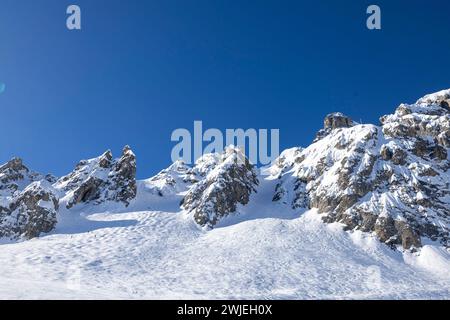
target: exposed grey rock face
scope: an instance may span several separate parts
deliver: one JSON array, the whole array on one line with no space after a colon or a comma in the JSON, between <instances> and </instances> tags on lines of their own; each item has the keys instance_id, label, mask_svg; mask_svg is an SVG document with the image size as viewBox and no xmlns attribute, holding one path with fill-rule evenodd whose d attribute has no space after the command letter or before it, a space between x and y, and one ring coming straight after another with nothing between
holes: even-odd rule
<instances>
[{"instance_id":1,"label":"exposed grey rock face","mask_svg":"<svg viewBox=\"0 0 450 320\"><path fill-rule=\"evenodd\" d=\"M108 151L96 158L88 160L82 160L70 174L61 178L54 184L55 188L62 191L65 195L66 207L71 208L77 204L90 202L97 204L107 201L117 201L129 205L130 201L135 198L137 192L136 175L136 159L134 154L127 145L123 150L121 158L114 160L111 152Z\"/></svg>"},{"instance_id":2,"label":"exposed grey rock face","mask_svg":"<svg viewBox=\"0 0 450 320\"><path fill-rule=\"evenodd\" d=\"M315 142L322 139L331 133L333 130L341 128L348 128L356 124L356 123L348 117L343 114L339 112L335 112L327 115L324 120L324 128L322 129L318 132L314 141Z\"/></svg>"},{"instance_id":3,"label":"exposed grey rock face","mask_svg":"<svg viewBox=\"0 0 450 320\"><path fill-rule=\"evenodd\" d=\"M239 204L245 205L249 202L251 194L256 191L256 187L259 183L256 171L239 149L235 148L229 147L221 155L207 155L206 159L200 159L197 164L194 170L200 176L204 176L204 179L195 184L186 195L182 202L182 207L193 215L195 221L202 226L206 225L212 227L222 218L236 212Z\"/></svg>"},{"instance_id":4,"label":"exposed grey rock face","mask_svg":"<svg viewBox=\"0 0 450 320\"><path fill-rule=\"evenodd\" d=\"M56 215L58 208L58 199L55 192L48 181L43 180L41 181L32 183L14 197L10 202L8 208L0 213L0 237L18 238L22 237L26 239L37 237L41 234L50 232L56 226Z\"/></svg>"},{"instance_id":5,"label":"exposed grey rock face","mask_svg":"<svg viewBox=\"0 0 450 320\"><path fill-rule=\"evenodd\" d=\"M448 159L450 122L448 105L450 90L423 97L413 105L402 104L395 113L381 118L382 126L358 125L343 116L327 116L324 129L319 132L316 142L288 161L284 160L284 165L275 192L274 201L289 201L292 208L317 208L319 212L324 214L324 221L331 222L338 221L345 224L348 230L358 229L367 232L373 232L382 241L392 246L400 245L407 249L421 246L421 237L437 240L449 248L450 242L450 164Z\"/></svg>"},{"instance_id":6,"label":"exposed grey rock face","mask_svg":"<svg viewBox=\"0 0 450 320\"><path fill-rule=\"evenodd\" d=\"M0 182L1 184L0 188L3 190L11 190L11 194L18 189L17 185L15 185L15 182L25 179L28 174L29 170L23 164L21 158L14 158L8 162L0 167Z\"/></svg>"},{"instance_id":7,"label":"exposed grey rock face","mask_svg":"<svg viewBox=\"0 0 450 320\"><path fill-rule=\"evenodd\" d=\"M35 181L38 181L44 179L50 181L55 178L51 175L43 176L40 174L29 170L23 163L22 159L18 158L14 158L5 164L0 166L0 197L6 197L11 196L18 191L23 190L26 186Z\"/></svg>"},{"instance_id":8,"label":"exposed grey rock face","mask_svg":"<svg viewBox=\"0 0 450 320\"><path fill-rule=\"evenodd\" d=\"M58 200L49 183L55 179L50 175L44 176L28 169L20 158L14 158L0 167L0 237L17 238L21 237L28 239L39 236L39 234L49 232L54 228L56 221L56 211L58 207Z\"/></svg>"},{"instance_id":9,"label":"exposed grey rock face","mask_svg":"<svg viewBox=\"0 0 450 320\"><path fill-rule=\"evenodd\" d=\"M111 182L108 187L109 195L111 199L129 204L129 200L130 201L135 198L137 192L136 177L136 158L129 146L125 146L123 150L122 155L113 166L112 171L109 176Z\"/></svg>"}]
</instances>

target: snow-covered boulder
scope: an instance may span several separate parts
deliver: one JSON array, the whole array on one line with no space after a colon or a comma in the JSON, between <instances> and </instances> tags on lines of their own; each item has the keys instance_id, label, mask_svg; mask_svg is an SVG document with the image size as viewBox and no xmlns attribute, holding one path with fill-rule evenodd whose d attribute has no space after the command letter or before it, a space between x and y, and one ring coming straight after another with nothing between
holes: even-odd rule
<instances>
[{"instance_id":1,"label":"snow-covered boulder","mask_svg":"<svg viewBox=\"0 0 450 320\"><path fill-rule=\"evenodd\" d=\"M245 205L249 202L251 193L255 192L258 182L257 172L254 167L240 150L234 147L229 147L221 154L207 155L196 163L194 170L200 176L204 175L204 178L191 187L182 202L182 207L192 215L196 223L202 226L206 225L212 227L222 218L236 212L238 205Z\"/></svg>"}]
</instances>

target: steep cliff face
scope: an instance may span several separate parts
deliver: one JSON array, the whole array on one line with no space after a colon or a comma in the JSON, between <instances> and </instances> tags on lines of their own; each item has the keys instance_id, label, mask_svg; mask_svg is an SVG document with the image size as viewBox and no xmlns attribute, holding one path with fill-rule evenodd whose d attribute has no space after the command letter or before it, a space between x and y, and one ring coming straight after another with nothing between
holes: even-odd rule
<instances>
[{"instance_id":1,"label":"steep cliff face","mask_svg":"<svg viewBox=\"0 0 450 320\"><path fill-rule=\"evenodd\" d=\"M211 227L217 224L220 219L236 212L238 205L244 205L248 204L251 194L255 192L258 184L258 180L257 173L246 157L238 148L228 147L222 154L208 155L197 162L193 171L204 178L192 186L184 198L181 206L190 213L198 224L202 226L206 225Z\"/></svg>"},{"instance_id":2,"label":"steep cliff face","mask_svg":"<svg viewBox=\"0 0 450 320\"><path fill-rule=\"evenodd\" d=\"M437 240L449 247L450 206L449 141L450 123L448 102L450 90L423 97L413 105L401 104L393 115L388 115L381 118L381 126L356 124L347 117L340 115L339 125L329 125L337 121L325 121L325 130L327 134L320 133L312 145L283 162L282 169L272 168L279 171L279 180L273 201L288 201L295 208L299 207L316 208L325 215L323 219L327 222L339 221L345 224L348 229L357 229L376 234L380 240L392 246L400 244L407 249L421 246L421 237Z\"/></svg>"},{"instance_id":3,"label":"steep cliff face","mask_svg":"<svg viewBox=\"0 0 450 320\"><path fill-rule=\"evenodd\" d=\"M76 205L82 203L86 203L99 204L108 201L114 201L123 203L127 206L136 195L137 190L136 181L136 159L134 154L127 145L123 150L121 157L118 159L113 159L112 153L108 151L96 158L80 161L73 171L69 174L59 179L53 186L62 193L67 208L71 208Z\"/></svg>"}]
</instances>

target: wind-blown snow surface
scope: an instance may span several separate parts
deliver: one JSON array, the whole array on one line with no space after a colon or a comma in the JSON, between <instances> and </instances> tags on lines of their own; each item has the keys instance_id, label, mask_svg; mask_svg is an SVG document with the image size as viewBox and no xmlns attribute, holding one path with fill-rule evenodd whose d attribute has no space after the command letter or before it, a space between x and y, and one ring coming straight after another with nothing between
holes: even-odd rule
<instances>
[{"instance_id":1,"label":"wind-blown snow surface","mask_svg":"<svg viewBox=\"0 0 450 320\"><path fill-rule=\"evenodd\" d=\"M417 253L403 253L391 250L370 235L359 232L344 232L339 224L323 224L320 215L313 211L305 212L294 211L287 206L269 201L277 181L268 179L261 182L249 205L239 209L239 215L225 218L212 230L201 229L186 213L179 211L180 196L160 197L149 191L140 183L137 197L126 210L104 206L101 213L85 212L81 206L77 215L73 210L59 212L57 228L52 234L28 241L16 243L1 243L0 248L0 298L41 299L229 299L301 299L450 298L450 253L435 244L427 244Z\"/></svg>"}]
</instances>

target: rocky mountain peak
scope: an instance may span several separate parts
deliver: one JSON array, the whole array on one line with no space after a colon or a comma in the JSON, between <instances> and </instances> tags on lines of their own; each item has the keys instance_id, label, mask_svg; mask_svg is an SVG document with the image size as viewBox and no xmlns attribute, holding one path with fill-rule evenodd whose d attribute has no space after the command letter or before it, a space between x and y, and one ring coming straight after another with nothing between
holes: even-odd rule
<instances>
[{"instance_id":1,"label":"rocky mountain peak","mask_svg":"<svg viewBox=\"0 0 450 320\"><path fill-rule=\"evenodd\" d=\"M340 112L336 112L327 115L324 120L324 129L328 129L347 128L353 126L354 124L353 120L347 116Z\"/></svg>"},{"instance_id":2,"label":"rocky mountain peak","mask_svg":"<svg viewBox=\"0 0 450 320\"><path fill-rule=\"evenodd\" d=\"M29 169L24 165L22 159L15 157L6 163L0 166L0 181L3 183L7 183L5 182L12 181L22 179L24 179L27 174L29 173Z\"/></svg>"},{"instance_id":3,"label":"rocky mountain peak","mask_svg":"<svg viewBox=\"0 0 450 320\"><path fill-rule=\"evenodd\" d=\"M124 202L127 206L131 200L135 198L137 192L136 175L136 157L129 146L124 146L121 157L113 164L111 172L109 176L111 183L108 188L109 193L107 197L116 201Z\"/></svg>"},{"instance_id":4,"label":"rocky mountain peak","mask_svg":"<svg viewBox=\"0 0 450 320\"><path fill-rule=\"evenodd\" d=\"M321 139L322 139L333 131L333 130L341 128L348 128L355 125L356 123L349 117L340 112L336 112L329 114L325 117L324 122L324 127L318 132L314 141L315 142Z\"/></svg>"},{"instance_id":5,"label":"rocky mountain peak","mask_svg":"<svg viewBox=\"0 0 450 320\"><path fill-rule=\"evenodd\" d=\"M134 154L130 146L129 145L125 145L122 150L122 155L124 155L128 153L129 154L133 154L134 156Z\"/></svg>"},{"instance_id":6,"label":"rocky mountain peak","mask_svg":"<svg viewBox=\"0 0 450 320\"><path fill-rule=\"evenodd\" d=\"M416 103L417 105L434 106L438 106L445 110L445 112L449 113L450 111L450 89L446 90L444 90L431 94L427 95L422 98L419 99Z\"/></svg>"},{"instance_id":7,"label":"rocky mountain peak","mask_svg":"<svg viewBox=\"0 0 450 320\"><path fill-rule=\"evenodd\" d=\"M58 208L58 200L51 186L51 182L55 178L51 175L44 176L28 169L20 158L14 158L0 167L0 237L18 238L23 237L29 239L35 237L44 232L50 232L56 223L56 212Z\"/></svg>"},{"instance_id":8,"label":"rocky mountain peak","mask_svg":"<svg viewBox=\"0 0 450 320\"><path fill-rule=\"evenodd\" d=\"M450 89L423 97L413 104L401 104L394 113L381 118L382 127L370 125L359 125L339 117L336 122L333 117L326 121L326 126L312 145L300 152L296 157L297 161L287 163L287 169L281 171L273 200L288 203L294 208L316 208L324 217L325 222L342 222L348 230L360 230L373 233L382 241L392 246L401 245L406 249L420 247L423 238L439 241L446 246L450 246L450 208L449 139L450 120L447 105Z\"/></svg>"},{"instance_id":9,"label":"rocky mountain peak","mask_svg":"<svg viewBox=\"0 0 450 320\"><path fill-rule=\"evenodd\" d=\"M450 146L450 115L447 102L450 90L445 90L437 93L428 95L420 99L414 104L401 104L396 110L394 114L388 115L381 117L382 129L384 134L389 137L395 138L404 143L404 146L418 156L423 156L441 161L447 160L447 150Z\"/></svg>"},{"instance_id":10,"label":"rocky mountain peak","mask_svg":"<svg viewBox=\"0 0 450 320\"><path fill-rule=\"evenodd\" d=\"M80 161L71 173L59 179L54 185L56 189L60 190L65 194L64 198L68 209L80 203L92 202L98 204L107 201L115 201L123 203L126 205L136 196L137 189L136 180L136 158L134 154L127 145L123 150L121 157L114 160L110 149L96 158Z\"/></svg>"},{"instance_id":11,"label":"rocky mountain peak","mask_svg":"<svg viewBox=\"0 0 450 320\"><path fill-rule=\"evenodd\" d=\"M316 209L325 222L341 222L347 230L358 230L371 233L393 248L400 246L411 251L421 246L424 240L438 241L448 248L450 244L450 116L449 109L450 89L423 97L412 104L401 104L394 113L381 117L381 126L356 123L341 113L329 114L324 121L324 128L320 130L313 144L305 148L293 148L284 151L271 167L263 169L261 176L239 148L230 145L222 153L207 154L198 159L192 168L179 160L152 178L139 182L139 188L162 197L167 195L183 197L181 206L199 225L212 227L228 216L239 213L240 207L249 203L252 194L256 193L262 176L277 183L270 200L288 205L295 210ZM136 157L129 146L125 146L119 158L115 159L110 149L96 158L80 161L72 172L56 181L50 176L45 177L29 170L20 159L15 158L0 167L0 236L29 238L51 230L56 222L56 213L60 204L69 209L80 204L98 205L107 202L114 202L127 206L137 196Z\"/></svg>"},{"instance_id":12,"label":"rocky mountain peak","mask_svg":"<svg viewBox=\"0 0 450 320\"><path fill-rule=\"evenodd\" d=\"M0 166L0 197L5 197L12 196L15 192L23 190L26 186L35 181L38 181L44 179L50 180L54 178L52 175L43 176L36 172L29 170L24 164L21 158L15 157L6 163Z\"/></svg>"},{"instance_id":13,"label":"rocky mountain peak","mask_svg":"<svg viewBox=\"0 0 450 320\"><path fill-rule=\"evenodd\" d=\"M190 188L182 202L182 207L192 215L194 219L199 225L212 227L218 223L220 219L236 212L239 205L245 205L249 202L251 193L256 192L256 188L259 183L256 170L239 148L231 146L225 149L221 154L207 155L197 161L196 167L202 167L198 171L204 174L204 178ZM208 169L204 171L205 163ZM213 166L212 162L216 162Z\"/></svg>"},{"instance_id":14,"label":"rocky mountain peak","mask_svg":"<svg viewBox=\"0 0 450 320\"><path fill-rule=\"evenodd\" d=\"M0 172L3 172L8 169L10 170L17 171L27 171L28 173L28 168L24 166L22 159L17 157L14 157L4 165L0 166Z\"/></svg>"},{"instance_id":15,"label":"rocky mountain peak","mask_svg":"<svg viewBox=\"0 0 450 320\"><path fill-rule=\"evenodd\" d=\"M98 163L101 168L106 168L110 167L113 159L113 156L111 150L108 150L102 154L99 158Z\"/></svg>"},{"instance_id":16,"label":"rocky mountain peak","mask_svg":"<svg viewBox=\"0 0 450 320\"><path fill-rule=\"evenodd\" d=\"M8 211L0 216L0 237L8 237L13 238L22 237L29 239L37 237L42 233L47 233L54 229L57 222L56 216L59 206L57 194L49 182L45 180L41 180L30 184L21 192L12 199L9 205Z\"/></svg>"}]
</instances>

